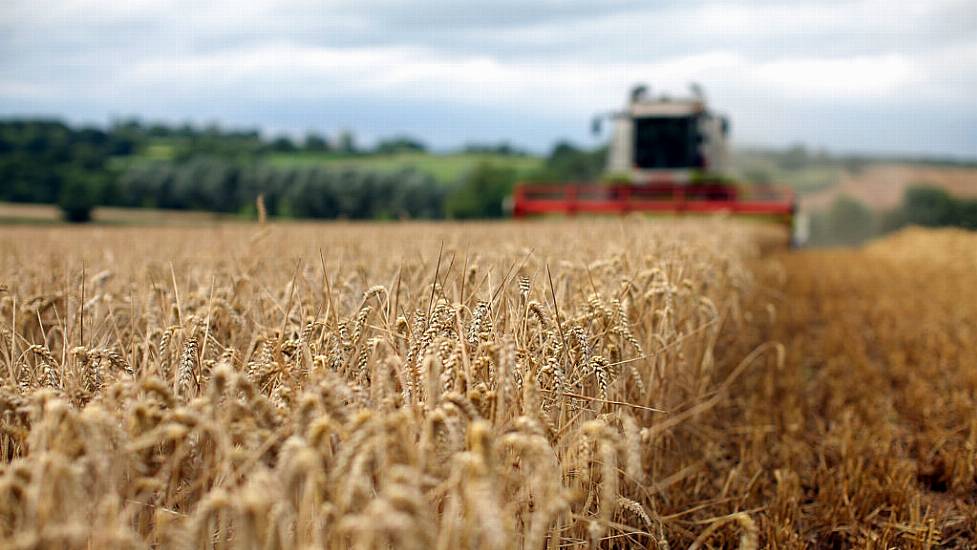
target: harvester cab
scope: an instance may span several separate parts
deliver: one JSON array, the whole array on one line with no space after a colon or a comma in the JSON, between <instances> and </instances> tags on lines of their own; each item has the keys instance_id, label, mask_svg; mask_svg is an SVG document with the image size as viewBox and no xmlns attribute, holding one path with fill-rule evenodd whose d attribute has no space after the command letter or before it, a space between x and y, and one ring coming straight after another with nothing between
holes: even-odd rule
<instances>
[{"instance_id":1,"label":"harvester cab","mask_svg":"<svg viewBox=\"0 0 977 550\"><path fill-rule=\"evenodd\" d=\"M709 110L700 87L692 85L692 96L673 98L666 95L651 97L646 86L639 86L632 90L624 110L603 115L613 121L613 130L609 150L607 171L610 176L625 179L631 183L672 182L686 183L703 179L710 173L722 174L727 168L727 138L729 131L728 119ZM602 116L594 118L593 130L599 134Z\"/></svg>"},{"instance_id":2,"label":"harvester cab","mask_svg":"<svg viewBox=\"0 0 977 550\"><path fill-rule=\"evenodd\" d=\"M728 172L728 147L730 124L727 118L709 109L700 86L692 85L688 97L652 96L647 86L637 86L630 92L625 109L596 116L591 127L598 134L604 120L609 119L613 127L603 181L554 184L519 184L513 194L513 214L517 217L547 214L625 214L633 212L668 213L725 213L774 219L792 228L795 211L794 195L788 189L768 184L748 184L733 181Z\"/></svg>"}]
</instances>

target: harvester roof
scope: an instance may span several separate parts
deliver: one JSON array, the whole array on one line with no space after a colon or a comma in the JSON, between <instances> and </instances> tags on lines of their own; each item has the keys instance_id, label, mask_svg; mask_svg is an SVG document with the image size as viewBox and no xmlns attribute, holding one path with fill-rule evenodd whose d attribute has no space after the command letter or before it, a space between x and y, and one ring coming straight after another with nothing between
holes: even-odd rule
<instances>
[{"instance_id":1,"label":"harvester roof","mask_svg":"<svg viewBox=\"0 0 977 550\"><path fill-rule=\"evenodd\" d=\"M705 103L702 99L694 98L671 99L661 98L656 99L646 99L633 102L630 104L627 112L631 117L684 117L701 113L706 111L706 107Z\"/></svg>"}]
</instances>

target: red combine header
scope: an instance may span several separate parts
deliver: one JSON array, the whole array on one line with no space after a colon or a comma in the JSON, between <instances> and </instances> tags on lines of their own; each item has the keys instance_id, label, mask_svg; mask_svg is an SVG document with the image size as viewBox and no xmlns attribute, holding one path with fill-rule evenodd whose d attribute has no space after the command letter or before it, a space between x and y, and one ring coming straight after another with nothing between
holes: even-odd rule
<instances>
[{"instance_id":1,"label":"red combine header","mask_svg":"<svg viewBox=\"0 0 977 550\"><path fill-rule=\"evenodd\" d=\"M756 189L743 196L736 187L729 184L705 184L689 185L662 183L638 186L626 184L607 185L581 184L519 184L514 191L513 213L515 217L551 214L626 214L634 212L659 213L721 213L778 217L788 223L795 212L794 196L790 189L766 187L758 194Z\"/></svg>"},{"instance_id":2,"label":"red combine header","mask_svg":"<svg viewBox=\"0 0 977 550\"><path fill-rule=\"evenodd\" d=\"M732 184L726 174L728 119L708 111L700 88L693 86L693 98L674 99L664 96L649 99L647 89L640 85L632 91L627 109L608 115L614 121L614 133L610 144L607 172L613 183L519 184L513 194L513 214L516 218L536 215L615 214L644 213L701 214L721 213L768 218L792 226L797 207L793 191L780 186ZM594 123L595 132L599 132L601 116Z\"/></svg>"}]
</instances>

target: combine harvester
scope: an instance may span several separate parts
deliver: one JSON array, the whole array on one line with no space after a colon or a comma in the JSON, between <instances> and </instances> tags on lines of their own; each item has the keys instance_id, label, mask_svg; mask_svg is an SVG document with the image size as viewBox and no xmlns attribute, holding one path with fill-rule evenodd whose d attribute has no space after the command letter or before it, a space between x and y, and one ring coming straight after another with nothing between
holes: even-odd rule
<instances>
[{"instance_id":1,"label":"combine harvester","mask_svg":"<svg viewBox=\"0 0 977 550\"><path fill-rule=\"evenodd\" d=\"M599 134L602 118L610 118L614 124L605 179L603 183L518 184L514 190L512 206L514 218L537 215L613 214L644 213L673 214L707 214L722 213L763 218L784 223L792 233L797 208L794 194L784 187L756 184L745 185L731 180L727 174L728 119L709 110L700 87L693 85L691 98L650 97L645 86L633 88L625 111L594 117L593 132Z\"/></svg>"}]
</instances>

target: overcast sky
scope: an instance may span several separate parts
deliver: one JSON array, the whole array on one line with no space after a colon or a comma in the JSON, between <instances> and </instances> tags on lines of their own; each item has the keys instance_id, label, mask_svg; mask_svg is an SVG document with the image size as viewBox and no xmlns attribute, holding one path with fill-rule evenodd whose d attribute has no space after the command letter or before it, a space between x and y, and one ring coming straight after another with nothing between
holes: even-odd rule
<instances>
[{"instance_id":1,"label":"overcast sky","mask_svg":"<svg viewBox=\"0 0 977 550\"><path fill-rule=\"evenodd\" d=\"M391 0L288 0L280 2L248 2L244 0L0 0L0 115L46 114L74 121L105 123L113 117L137 115L145 119L259 127L269 134L353 129L364 139L407 132L443 149L467 141L509 140L541 151L563 136L589 145L588 122L592 114L621 106L628 88L637 81L679 95L691 81L702 83L712 104L732 117L734 139L741 144L783 146L797 141L838 151L917 153L977 157L977 0L799 0L740 2L589 0L488 0L395 2Z\"/></svg>"}]
</instances>

